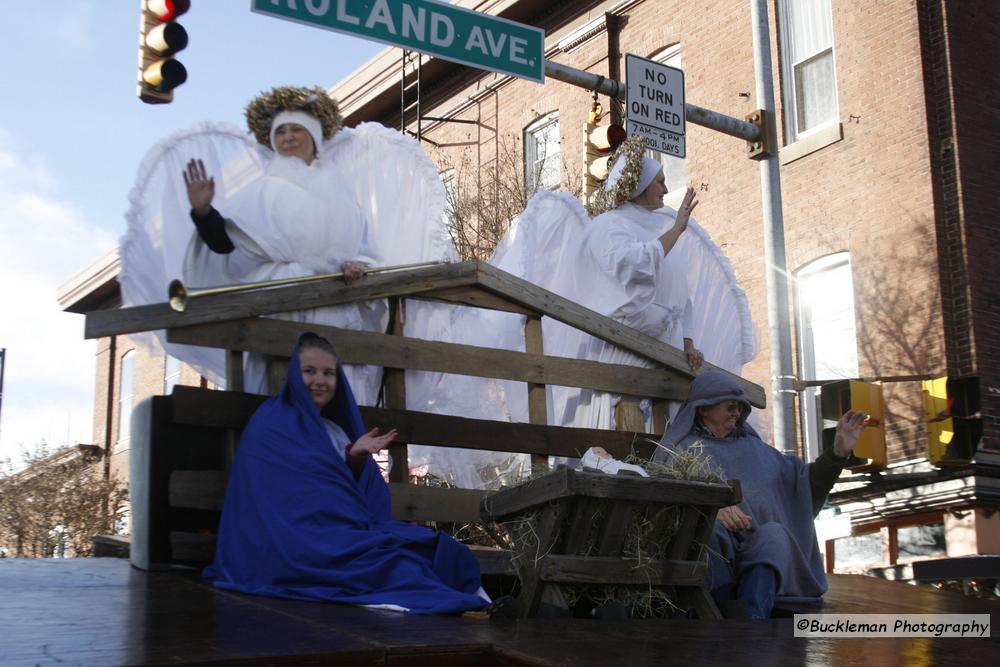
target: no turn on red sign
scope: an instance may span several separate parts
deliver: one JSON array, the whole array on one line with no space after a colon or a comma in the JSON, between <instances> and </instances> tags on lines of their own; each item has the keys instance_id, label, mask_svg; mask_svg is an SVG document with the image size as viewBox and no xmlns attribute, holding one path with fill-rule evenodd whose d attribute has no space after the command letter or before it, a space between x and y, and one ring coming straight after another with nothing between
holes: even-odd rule
<instances>
[{"instance_id":1,"label":"no turn on red sign","mask_svg":"<svg viewBox=\"0 0 1000 667\"><path fill-rule=\"evenodd\" d=\"M686 131L683 70L630 54L626 54L626 111L627 129L630 136L638 134L643 136L650 149L678 157L686 157L685 135Z\"/></svg>"}]
</instances>

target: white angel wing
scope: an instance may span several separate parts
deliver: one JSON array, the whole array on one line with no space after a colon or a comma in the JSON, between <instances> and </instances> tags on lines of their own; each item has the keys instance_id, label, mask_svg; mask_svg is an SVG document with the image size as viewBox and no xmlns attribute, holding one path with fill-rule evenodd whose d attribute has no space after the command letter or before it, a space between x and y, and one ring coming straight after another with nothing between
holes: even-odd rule
<instances>
[{"instance_id":1,"label":"white angel wing","mask_svg":"<svg viewBox=\"0 0 1000 667\"><path fill-rule=\"evenodd\" d=\"M166 301L169 281L182 276L185 255L194 230L182 173L191 158L201 159L210 175L214 175L216 186L216 201L224 201L236 191L261 175L267 156L249 135L234 125L217 123L203 123L165 138L151 148L140 164L135 183L129 195L129 207L126 213L127 230L120 241L121 270L118 277L125 307ZM165 343L161 331L155 336L142 336L145 341L192 365L204 375L218 383L224 375L223 351ZM206 284L222 282L207 280Z\"/></svg>"},{"instance_id":2,"label":"white angel wing","mask_svg":"<svg viewBox=\"0 0 1000 667\"><path fill-rule=\"evenodd\" d=\"M344 176L348 187L358 193L358 202L369 223L369 242L386 265L436 260L453 260L457 257L445 224L446 191L435 166L414 139L376 123L363 123L354 128L345 128L324 146L320 159L332 161Z\"/></svg>"},{"instance_id":3,"label":"white angel wing","mask_svg":"<svg viewBox=\"0 0 1000 667\"><path fill-rule=\"evenodd\" d=\"M707 231L694 220L690 220L687 229L671 252L679 253L687 267L689 291L693 305L694 342L703 353L707 361L737 375L741 374L743 365L755 358L759 350L759 342L745 292L738 284L730 262L720 247L713 242Z\"/></svg>"}]
</instances>

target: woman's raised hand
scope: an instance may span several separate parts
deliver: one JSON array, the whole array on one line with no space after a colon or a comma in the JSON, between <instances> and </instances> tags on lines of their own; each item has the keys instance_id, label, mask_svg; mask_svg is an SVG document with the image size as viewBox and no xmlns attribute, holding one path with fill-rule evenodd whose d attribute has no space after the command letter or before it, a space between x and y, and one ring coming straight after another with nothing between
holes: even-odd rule
<instances>
[{"instance_id":1,"label":"woman's raised hand","mask_svg":"<svg viewBox=\"0 0 1000 667\"><path fill-rule=\"evenodd\" d=\"M214 177L208 177L204 164L200 159L191 159L188 163L186 169L182 172L192 210L198 216L207 214L210 210L215 191Z\"/></svg>"},{"instance_id":2,"label":"woman's raised hand","mask_svg":"<svg viewBox=\"0 0 1000 667\"><path fill-rule=\"evenodd\" d=\"M695 190L691 187L687 187L684 198L678 210L676 218L675 229L682 231L686 228L691 214L698 203L696 197Z\"/></svg>"},{"instance_id":3,"label":"woman's raised hand","mask_svg":"<svg viewBox=\"0 0 1000 667\"><path fill-rule=\"evenodd\" d=\"M396 429L392 429L384 435L379 436L379 428L375 426L372 430L358 438L351 448L351 456L359 456L365 453L374 453L386 448L397 437L398 433Z\"/></svg>"},{"instance_id":4,"label":"woman's raised hand","mask_svg":"<svg viewBox=\"0 0 1000 667\"><path fill-rule=\"evenodd\" d=\"M868 420L867 416L864 412L855 410L848 410L840 419L837 424L833 447L834 453L841 458L845 458L850 455Z\"/></svg>"}]
</instances>

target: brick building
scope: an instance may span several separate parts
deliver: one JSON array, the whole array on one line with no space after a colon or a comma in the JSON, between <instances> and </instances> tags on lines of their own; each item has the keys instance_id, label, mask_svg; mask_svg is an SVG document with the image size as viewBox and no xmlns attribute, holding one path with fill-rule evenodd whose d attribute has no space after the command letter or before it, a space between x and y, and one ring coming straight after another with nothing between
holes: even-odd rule
<instances>
[{"instance_id":1,"label":"brick building","mask_svg":"<svg viewBox=\"0 0 1000 667\"><path fill-rule=\"evenodd\" d=\"M130 444L130 420L133 406L150 396L169 394L175 384L208 386L207 382L192 368L174 358L156 352L136 338L127 335L100 338L97 342L94 405L93 442L111 454L104 459L107 474L126 480L129 476L128 455ZM58 296L60 304L67 312L84 313L122 306L117 277L120 267L117 248L106 254L61 286Z\"/></svg>"},{"instance_id":2,"label":"brick building","mask_svg":"<svg viewBox=\"0 0 1000 667\"><path fill-rule=\"evenodd\" d=\"M904 503L889 513L871 510L871 493L848 498L863 504L855 530L884 530L899 523L948 523L956 508L997 504L998 490L986 463L1000 461L1000 286L988 266L1000 236L990 185L996 179L1000 129L992 116L1000 104L995 67L1000 41L985 28L1000 19L1000 5L984 0L882 0L864 3L770 0L768 6L774 79L795 372L800 381L821 381L848 377L910 379L886 383L886 431L891 468L929 472L920 377L961 377L980 399L983 431L977 465L951 477L971 476L972 494L946 491L936 477L932 501L921 507ZM495 190L516 175L521 192L540 186L579 190L582 170L582 129L592 105L591 92L551 79L542 85L389 48L332 89L349 125L372 120L419 135L456 201L469 197L494 204L504 197ZM544 28L547 60L612 78L624 79L624 53L632 53L684 69L686 101L738 118L761 106L755 98L750 0L459 0L458 5ZM688 122L686 159L664 158L670 189L690 183L699 193L698 219L730 258L761 332L761 355L743 370L747 379L771 386L760 177L744 142ZM122 402L108 380L122 377L130 341L100 341L94 441L116 442ZM796 403L801 451L811 459L820 447L818 390L813 386L801 392ZM165 362L136 352L134 401L154 392L164 384ZM90 285L110 305L114 300L113 269L109 263L92 271ZM491 238L467 238L468 252L486 252ZM98 301L64 300L67 309L86 311ZM973 513L979 520L997 530L998 516ZM600 103L614 118L619 108L602 96Z\"/></svg>"}]
</instances>

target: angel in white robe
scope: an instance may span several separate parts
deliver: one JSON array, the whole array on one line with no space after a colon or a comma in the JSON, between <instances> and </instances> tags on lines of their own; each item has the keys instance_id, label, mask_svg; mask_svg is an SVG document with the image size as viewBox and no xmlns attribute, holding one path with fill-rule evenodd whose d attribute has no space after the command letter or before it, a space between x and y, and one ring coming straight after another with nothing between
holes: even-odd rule
<instances>
[{"instance_id":1,"label":"angel in white robe","mask_svg":"<svg viewBox=\"0 0 1000 667\"><path fill-rule=\"evenodd\" d=\"M436 169L413 139L374 123L345 129L335 102L322 89L277 88L256 98L247 108L247 123L256 140L230 126L205 124L168 138L156 146L142 163L127 216L129 228L121 243L122 270L120 276L125 305L162 302L168 280L181 276L186 284L198 286L252 282L342 271L348 281L359 279L366 265L454 259L454 251L441 222L446 197ZM361 330L384 331L387 320L387 303L377 300L280 314L276 317ZM224 363L221 351L167 344L167 351L192 364L216 383L222 379ZM375 404L381 375L378 367L345 366L359 404ZM267 394L264 360L258 355L248 355L245 389Z\"/></svg>"},{"instance_id":2,"label":"angel in white robe","mask_svg":"<svg viewBox=\"0 0 1000 667\"><path fill-rule=\"evenodd\" d=\"M697 203L693 190L687 189L679 211L662 205L666 190L661 163L647 157L641 136L626 141L612 157L609 175L589 213L576 199L562 192L538 192L497 249L493 262L501 268L684 351L691 371L696 371L705 360L736 375L757 354L757 339L745 293L738 285L727 257L690 215ZM601 391L551 386L548 398L550 424L591 428L614 428L613 409L618 397ZM543 321L544 354L650 367L649 361L546 317ZM510 382L507 386L507 400L513 415L525 414L526 389ZM513 322L506 327L496 327L496 346L518 349L520 334Z\"/></svg>"}]
</instances>

